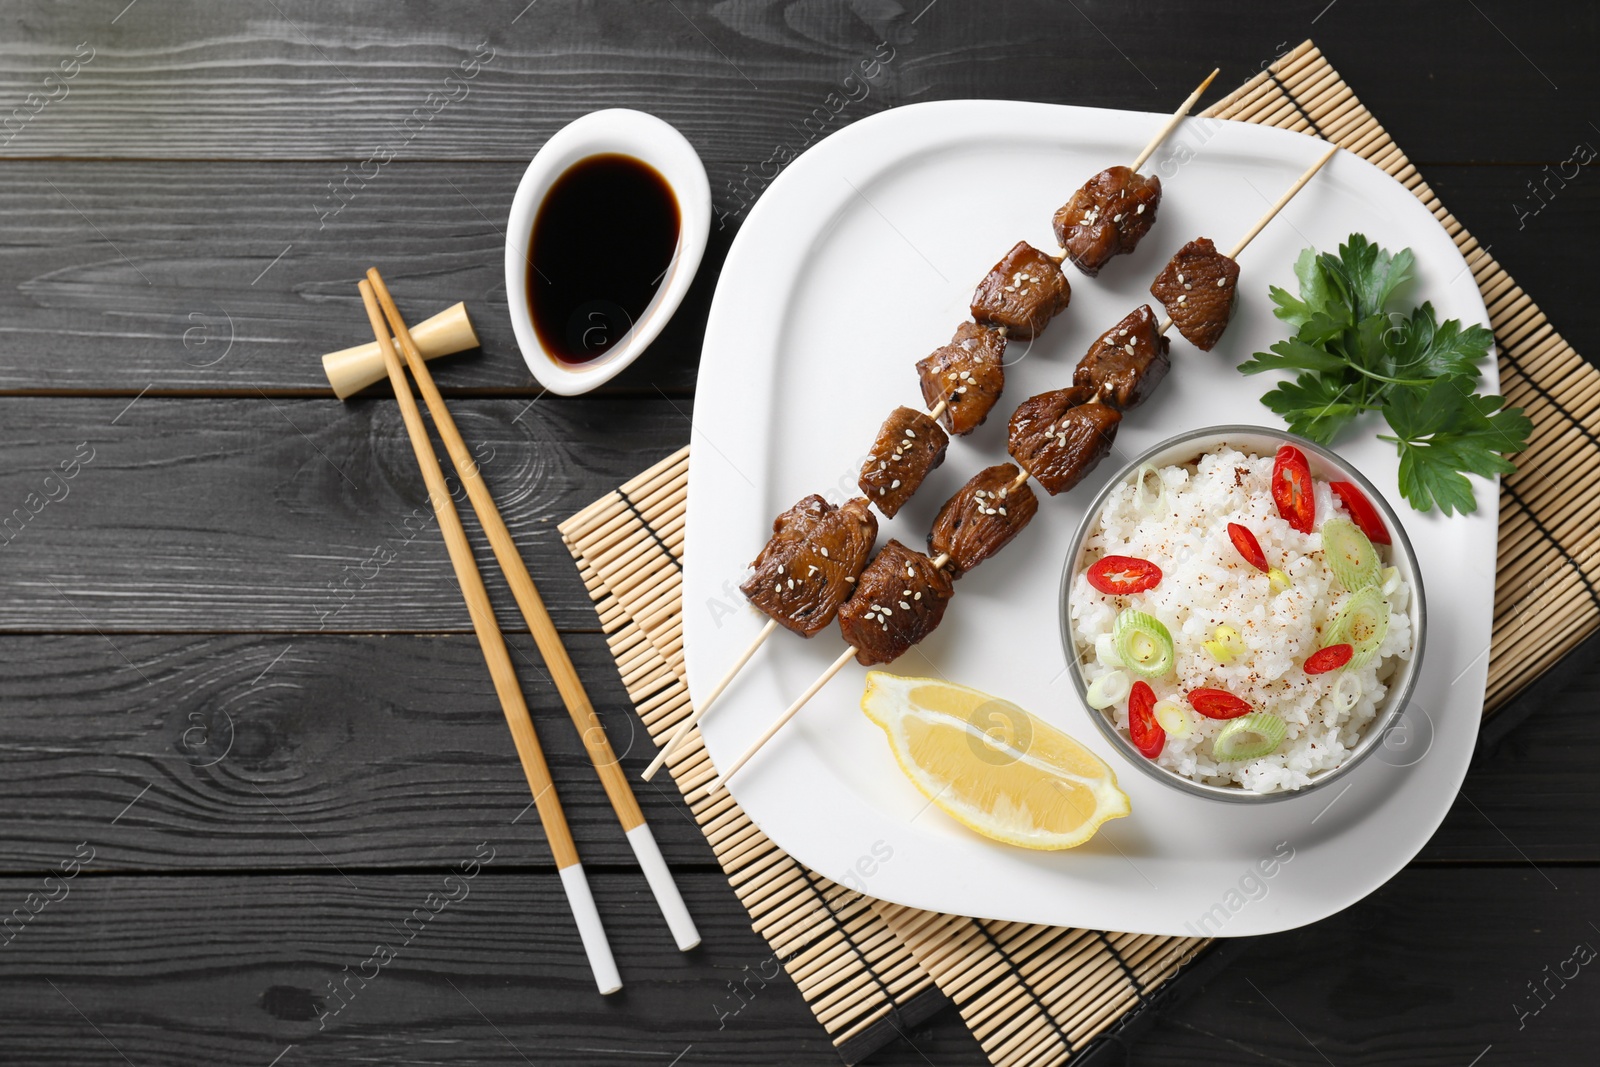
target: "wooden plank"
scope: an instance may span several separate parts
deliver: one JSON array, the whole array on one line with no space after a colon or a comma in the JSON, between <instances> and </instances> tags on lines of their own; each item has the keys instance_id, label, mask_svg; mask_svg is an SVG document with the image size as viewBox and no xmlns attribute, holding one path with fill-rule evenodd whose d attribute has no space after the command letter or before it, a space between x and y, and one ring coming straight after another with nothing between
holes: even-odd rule
<instances>
[{"instance_id":1,"label":"wooden plank","mask_svg":"<svg viewBox=\"0 0 1600 1067\"><path fill-rule=\"evenodd\" d=\"M517 164L400 163L322 229L312 206L325 164L149 163L45 162L9 166L0 190L0 225L13 239L0 249L0 394L94 391L255 395L329 394L318 355L359 342L369 332L353 284L368 264L379 264L406 313L419 320L457 299L467 301L484 348L432 364L442 389L451 394L539 393L512 337L502 273L503 227L522 167ZM1525 185L1542 174L1537 166L1464 167L1428 166L1428 179L1581 351L1600 351L1600 309L1584 295L1586 244L1560 235L1600 229L1600 183L1576 180L1554 192L1536 215L1517 213L1537 206ZM732 228L714 232L703 268L686 302L645 357L606 386L605 393L684 396L694 387L701 333Z\"/></svg>"},{"instance_id":2,"label":"wooden plank","mask_svg":"<svg viewBox=\"0 0 1600 1067\"><path fill-rule=\"evenodd\" d=\"M368 8L352 1L286 0L247 18L200 0L178 0L122 12L126 0L99 0L91 6L29 12L0 54L0 97L23 109L2 152L13 157L81 156L369 159L380 144L404 159L527 158L557 127L598 106L627 106L652 111L679 126L711 161L715 189L756 170L777 145L804 143L804 123L815 114L860 116L903 103L939 98L1002 97L1167 111L1215 64L1227 85L1238 83L1310 34L1418 161L1498 159L1562 160L1574 141L1591 137L1585 103L1600 94L1586 39L1563 18L1523 18L1503 0L1468 10L1437 0L1365 13L1358 3L1272 19L1249 3L1208 7L1203 14L1148 5L1058 5L1041 0L981 5L716 4L710 0L626 7L570 3L418 5L405 18L376 28ZM847 80L885 41L894 56L866 88ZM93 54L62 81L60 63ZM1484 70L1494 70L1493 91L1485 91Z\"/></svg>"},{"instance_id":3,"label":"wooden plank","mask_svg":"<svg viewBox=\"0 0 1600 1067\"><path fill-rule=\"evenodd\" d=\"M0 399L9 465L0 474L0 555L0 630L115 631L468 631L469 623L392 398L354 401L257 398L231 400L94 398ZM689 402L659 397L457 401L452 408L513 533L563 629L595 629L597 617L554 524L679 447L689 436ZM506 631L526 631L497 569L484 567ZM77 463L69 480L59 468Z\"/></svg>"},{"instance_id":4,"label":"wooden plank","mask_svg":"<svg viewBox=\"0 0 1600 1067\"><path fill-rule=\"evenodd\" d=\"M0 843L0 870L43 870L62 841L89 838L114 822L118 832L99 847L105 868L180 870L257 867L358 870L434 863L438 839L464 827L489 839L515 864L545 869L549 858L475 642L470 636L216 635L102 636L0 636L0 658L12 666L0 679L0 809L9 813L9 830ZM1568 698L1527 722L1495 758L1472 770L1450 815L1419 859L1427 865L1535 862L1556 871L1563 864L1600 862L1600 799L1591 787L1593 752L1600 747L1600 720L1589 711L1600 697L1600 663L1572 687ZM512 652L585 861L632 866L632 855L528 637L516 637ZM639 772L654 755L598 635L568 635L568 644L626 769ZM632 781L665 854L674 862L710 865L714 858L671 782Z\"/></svg>"},{"instance_id":5,"label":"wooden plank","mask_svg":"<svg viewBox=\"0 0 1600 1067\"><path fill-rule=\"evenodd\" d=\"M1330 921L1253 941L1234 963L1173 1010L1134 1048L1130 1063L1180 1063L1197 1067L1261 1063L1308 1067L1355 1063L1415 1067L1462 1067L1474 1063L1579 1063L1591 1061L1600 1026L1590 985L1596 964L1567 963L1580 943L1600 950L1600 936L1591 925L1600 872L1590 868L1551 871L1556 887L1526 868L1463 871L1408 870L1367 900Z\"/></svg>"},{"instance_id":6,"label":"wooden plank","mask_svg":"<svg viewBox=\"0 0 1600 1067\"><path fill-rule=\"evenodd\" d=\"M597 871L590 879L626 984L621 994L603 999L596 993L556 875L511 872L501 852L466 878L482 839L464 829L439 836L436 871L385 875L203 875L195 877L96 876L97 856L73 878L46 885L41 877L0 879L0 901L33 917L13 922L0 989L7 1010L1 1027L7 1058L29 1063L210 1065L221 1063L335 1064L348 1062L615 1065L622 1062L746 1065L756 1063L839 1065L838 1055L718 875L692 873L679 883L706 939L694 953L677 952L647 892L628 878ZM982 1065L983 1056L959 1022L947 1015L874 1059L874 1064ZM62 847L61 860L72 858L76 842Z\"/></svg>"},{"instance_id":7,"label":"wooden plank","mask_svg":"<svg viewBox=\"0 0 1600 1067\"><path fill-rule=\"evenodd\" d=\"M63 840L97 839L104 869L387 868L433 864L439 840L455 833L477 833L500 849L504 863L549 868L550 856L477 644L472 637L224 636L86 636L0 637L0 655L10 667L0 678L0 809L9 813L0 845L0 870L46 869ZM511 637L508 643L584 861L637 869L633 854L529 637ZM713 865L713 855L671 780L637 780L655 751L626 697L600 635L569 635L566 641L665 855L673 862Z\"/></svg>"},{"instance_id":8,"label":"wooden plank","mask_svg":"<svg viewBox=\"0 0 1600 1067\"><path fill-rule=\"evenodd\" d=\"M327 164L157 163L46 162L9 166L0 189L0 223L11 238L0 251L0 391L16 393L84 390L165 391L331 395L319 356L372 338L355 284L369 265L380 265L404 313L416 322L459 300L466 301L484 347L434 365L446 391L513 391L530 397L540 392L512 337L503 274L504 228L521 165L399 164L325 225L316 211L317 190L329 171ZM704 320L728 234L716 235L710 260L680 310L647 355L607 386L605 391L656 396L659 388L677 396L692 386Z\"/></svg>"}]
</instances>

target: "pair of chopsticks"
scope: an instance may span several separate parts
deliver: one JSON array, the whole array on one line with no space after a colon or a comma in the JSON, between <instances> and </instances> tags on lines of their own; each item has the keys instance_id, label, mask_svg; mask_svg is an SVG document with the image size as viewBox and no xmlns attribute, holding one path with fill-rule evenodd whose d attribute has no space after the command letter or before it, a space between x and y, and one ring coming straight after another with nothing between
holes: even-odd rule
<instances>
[{"instance_id":1,"label":"pair of chopsticks","mask_svg":"<svg viewBox=\"0 0 1600 1067\"><path fill-rule=\"evenodd\" d=\"M600 992L607 995L621 989L621 980L570 831L472 550L391 338L397 339L459 478L563 700L679 948L686 951L699 944L700 937L580 679L509 532L409 330L376 268L358 285L457 578L538 811Z\"/></svg>"}]
</instances>

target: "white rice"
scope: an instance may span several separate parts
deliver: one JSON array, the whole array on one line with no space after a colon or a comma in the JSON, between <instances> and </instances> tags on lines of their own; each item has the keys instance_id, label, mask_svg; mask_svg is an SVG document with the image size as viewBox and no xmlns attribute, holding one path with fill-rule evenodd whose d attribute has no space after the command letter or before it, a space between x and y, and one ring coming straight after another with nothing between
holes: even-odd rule
<instances>
[{"instance_id":1,"label":"white rice","mask_svg":"<svg viewBox=\"0 0 1600 1067\"><path fill-rule=\"evenodd\" d=\"M1129 607L1152 614L1169 628L1175 644L1175 671L1151 684L1159 700L1172 700L1184 710L1190 726L1186 737L1169 736L1155 763L1194 780L1264 793L1303 788L1315 774L1336 768L1347 758L1383 701L1396 667L1412 655L1413 642L1404 581L1388 596L1389 628L1380 649L1364 666L1311 676L1303 670L1304 658L1321 646L1321 634L1350 597L1322 559L1320 531L1302 535L1280 517L1269 492L1274 458L1248 455L1226 446L1190 465L1173 465L1159 471L1165 494L1152 510L1141 510L1136 484L1125 484L1111 491L1100 519L1086 538L1084 558L1089 564L1110 553L1140 557L1158 565L1164 577L1154 589L1122 598L1097 592L1080 571L1069 594L1072 627L1087 683L1116 669L1097 658L1096 637L1111 632L1116 614ZM1197 687L1221 688L1286 721L1287 737L1273 754L1249 761L1219 762L1212 757L1212 742L1227 722L1205 718L1192 710L1185 694ZM1226 527L1234 521L1254 532L1269 563L1285 571L1292 585L1274 594L1268 576L1247 563L1230 541ZM1203 645L1222 623L1238 630L1248 651L1224 666ZM1330 516L1349 516L1325 481L1314 480L1316 529ZM1360 695L1353 708L1336 707L1333 688L1343 674L1360 682ZM1103 710L1125 736L1129 726L1125 699ZM1388 547L1374 545L1386 567Z\"/></svg>"}]
</instances>

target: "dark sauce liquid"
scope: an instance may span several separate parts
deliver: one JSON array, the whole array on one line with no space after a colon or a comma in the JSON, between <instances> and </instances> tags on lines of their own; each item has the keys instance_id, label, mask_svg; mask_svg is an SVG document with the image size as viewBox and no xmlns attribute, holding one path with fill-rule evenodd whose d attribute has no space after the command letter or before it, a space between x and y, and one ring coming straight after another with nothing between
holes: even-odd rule
<instances>
[{"instance_id":1,"label":"dark sauce liquid","mask_svg":"<svg viewBox=\"0 0 1600 1067\"><path fill-rule=\"evenodd\" d=\"M679 241L680 213L676 198L664 178L645 162L623 154L603 154L584 158L567 169L549 189L536 215L531 237L527 295L533 323L543 347L566 364L585 364L603 355L627 336L661 286Z\"/></svg>"}]
</instances>

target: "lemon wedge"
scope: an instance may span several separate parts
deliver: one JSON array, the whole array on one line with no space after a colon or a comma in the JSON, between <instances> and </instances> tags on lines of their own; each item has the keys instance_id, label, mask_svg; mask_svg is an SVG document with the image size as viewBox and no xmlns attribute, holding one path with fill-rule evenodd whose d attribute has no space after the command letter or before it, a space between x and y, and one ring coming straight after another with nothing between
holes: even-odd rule
<instances>
[{"instance_id":1,"label":"lemon wedge","mask_svg":"<svg viewBox=\"0 0 1600 1067\"><path fill-rule=\"evenodd\" d=\"M884 731L902 771L931 802L967 827L991 839L1030 849L1057 850L1075 847L1090 839L1104 822L1130 814L1129 798L1117 785L1114 770L1083 745L1014 704L970 688L935 679L907 677L872 670L861 702L864 713Z\"/></svg>"}]
</instances>

